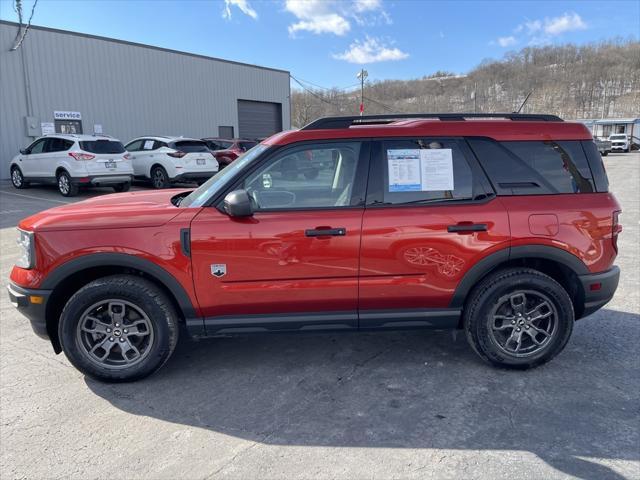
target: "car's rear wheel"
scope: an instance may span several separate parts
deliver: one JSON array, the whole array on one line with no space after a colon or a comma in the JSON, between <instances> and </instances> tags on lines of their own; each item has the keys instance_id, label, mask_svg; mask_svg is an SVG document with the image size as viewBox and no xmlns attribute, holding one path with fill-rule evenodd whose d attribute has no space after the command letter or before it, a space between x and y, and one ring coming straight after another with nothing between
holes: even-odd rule
<instances>
[{"instance_id":1,"label":"car's rear wheel","mask_svg":"<svg viewBox=\"0 0 640 480\"><path fill-rule=\"evenodd\" d=\"M20 168L16 166L11 168L11 180L14 187L18 189L23 189L28 187L29 183L25 181L25 180Z\"/></svg>"},{"instance_id":2,"label":"car's rear wheel","mask_svg":"<svg viewBox=\"0 0 640 480\"><path fill-rule=\"evenodd\" d=\"M129 191L131 185L129 182L125 182L125 183L114 185L113 188L115 192L125 192Z\"/></svg>"},{"instance_id":3,"label":"car's rear wheel","mask_svg":"<svg viewBox=\"0 0 640 480\"><path fill-rule=\"evenodd\" d=\"M153 187L157 189L163 189L168 187L170 182L169 181L168 175L166 171L163 167L159 166L155 166L151 172L151 178Z\"/></svg>"},{"instance_id":4,"label":"car's rear wheel","mask_svg":"<svg viewBox=\"0 0 640 480\"><path fill-rule=\"evenodd\" d=\"M464 325L468 341L479 356L488 362L499 366L523 369L538 366L550 360L563 350L572 332L574 321L573 305L569 296L563 287L550 277L536 270L524 268L501 270L483 280L475 289L468 300L464 315Z\"/></svg>"},{"instance_id":5,"label":"car's rear wheel","mask_svg":"<svg viewBox=\"0 0 640 480\"><path fill-rule=\"evenodd\" d=\"M156 371L165 363L175 348L178 336L177 316L171 302L157 286L143 278L127 275L117 275L94 280L74 294L63 310L59 327L59 335L63 350L71 363L83 373L99 380L111 382L131 381L142 378Z\"/></svg>"},{"instance_id":6,"label":"car's rear wheel","mask_svg":"<svg viewBox=\"0 0 640 480\"><path fill-rule=\"evenodd\" d=\"M604 157L608 155L609 152L607 151L603 151L601 155Z\"/></svg>"},{"instance_id":7,"label":"car's rear wheel","mask_svg":"<svg viewBox=\"0 0 640 480\"><path fill-rule=\"evenodd\" d=\"M70 176L66 171L61 171L57 176L57 183L59 192L65 197L69 197L74 196L78 194L79 189L78 185L73 183Z\"/></svg>"}]
</instances>

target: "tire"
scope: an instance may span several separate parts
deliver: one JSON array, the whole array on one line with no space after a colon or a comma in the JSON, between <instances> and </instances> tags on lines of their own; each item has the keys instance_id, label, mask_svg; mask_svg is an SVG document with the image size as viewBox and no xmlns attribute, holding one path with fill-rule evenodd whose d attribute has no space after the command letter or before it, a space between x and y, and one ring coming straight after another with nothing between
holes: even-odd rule
<instances>
[{"instance_id":1,"label":"tire","mask_svg":"<svg viewBox=\"0 0 640 480\"><path fill-rule=\"evenodd\" d=\"M562 286L550 277L536 270L525 268L514 268L496 272L485 279L475 288L467 301L463 317L464 327L468 342L476 353L484 360L491 364L502 367L518 369L532 368L548 362L563 350L571 335L575 318L573 305L569 296ZM530 316L526 315L527 311L536 313ZM523 312L522 318L517 315L518 311ZM539 308L532 308L539 303Z\"/></svg>"},{"instance_id":2,"label":"tire","mask_svg":"<svg viewBox=\"0 0 640 480\"><path fill-rule=\"evenodd\" d=\"M11 169L11 179L13 186L17 189L24 189L29 187L29 182L25 181L25 180L20 168L14 165Z\"/></svg>"},{"instance_id":3,"label":"tire","mask_svg":"<svg viewBox=\"0 0 640 480\"><path fill-rule=\"evenodd\" d=\"M604 157L605 157L610 153L607 151L603 151L601 155Z\"/></svg>"},{"instance_id":4,"label":"tire","mask_svg":"<svg viewBox=\"0 0 640 480\"><path fill-rule=\"evenodd\" d=\"M165 169L161 166L154 166L151 171L151 181L154 188L158 189L162 189L167 188L170 184L169 178L167 173Z\"/></svg>"},{"instance_id":5,"label":"tire","mask_svg":"<svg viewBox=\"0 0 640 480\"><path fill-rule=\"evenodd\" d=\"M79 188L77 184L72 183L71 176L65 171L61 171L57 176L57 181L58 189L61 194L66 197L70 197L74 196L78 194Z\"/></svg>"},{"instance_id":6,"label":"tire","mask_svg":"<svg viewBox=\"0 0 640 480\"><path fill-rule=\"evenodd\" d=\"M309 180L312 180L317 178L319 174L319 170L316 168L310 168L312 169L305 170L304 173L304 177Z\"/></svg>"},{"instance_id":7,"label":"tire","mask_svg":"<svg viewBox=\"0 0 640 480\"><path fill-rule=\"evenodd\" d=\"M125 192L129 191L131 186L130 182L125 182L127 183L118 184L113 186L114 191L117 192Z\"/></svg>"},{"instance_id":8,"label":"tire","mask_svg":"<svg viewBox=\"0 0 640 480\"><path fill-rule=\"evenodd\" d=\"M177 315L171 302L157 286L146 279L129 275L116 275L98 279L86 285L73 295L64 308L59 322L59 336L64 353L72 364L85 375L104 382L121 382L137 380L147 376L158 370L169 358L176 346L178 337ZM135 328L137 333L130 333Z\"/></svg>"}]
</instances>

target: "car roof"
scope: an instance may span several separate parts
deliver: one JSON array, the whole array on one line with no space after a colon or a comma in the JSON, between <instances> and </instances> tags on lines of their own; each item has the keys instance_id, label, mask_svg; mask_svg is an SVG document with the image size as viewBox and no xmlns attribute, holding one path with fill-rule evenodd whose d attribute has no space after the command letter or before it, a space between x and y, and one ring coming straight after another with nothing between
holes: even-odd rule
<instances>
[{"instance_id":1,"label":"car roof","mask_svg":"<svg viewBox=\"0 0 640 480\"><path fill-rule=\"evenodd\" d=\"M470 136L491 138L499 141L554 140L592 140L592 134L584 124L577 122L566 122L557 117L549 115L517 114L461 114L411 114L381 115L358 117L329 117L317 120L299 130L282 132L267 139L263 143L270 145L284 145L294 142L309 140L383 137L426 137L430 136L445 137Z\"/></svg>"},{"instance_id":2,"label":"car roof","mask_svg":"<svg viewBox=\"0 0 640 480\"><path fill-rule=\"evenodd\" d=\"M144 139L151 140L155 140L170 143L168 142L183 141L202 141L201 139L179 136L170 136L148 135L143 135L130 140L128 143L135 141Z\"/></svg>"},{"instance_id":3,"label":"car roof","mask_svg":"<svg viewBox=\"0 0 640 480\"><path fill-rule=\"evenodd\" d=\"M86 134L61 134L58 133L54 134L48 134L41 137L42 138L60 138L73 141L89 141L104 140L115 141L119 142L120 140L116 138L112 137L108 135L96 134L92 135Z\"/></svg>"},{"instance_id":4,"label":"car roof","mask_svg":"<svg viewBox=\"0 0 640 480\"><path fill-rule=\"evenodd\" d=\"M206 141L209 140L213 140L231 142L255 142L255 140L240 138L232 138L212 137L206 137L206 138L201 139Z\"/></svg>"}]
</instances>

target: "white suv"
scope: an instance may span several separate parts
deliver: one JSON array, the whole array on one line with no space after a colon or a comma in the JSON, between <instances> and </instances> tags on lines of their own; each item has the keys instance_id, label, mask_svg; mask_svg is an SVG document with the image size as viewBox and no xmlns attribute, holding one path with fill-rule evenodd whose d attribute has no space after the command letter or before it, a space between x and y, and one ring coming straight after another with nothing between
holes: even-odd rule
<instances>
[{"instance_id":1,"label":"white suv","mask_svg":"<svg viewBox=\"0 0 640 480\"><path fill-rule=\"evenodd\" d=\"M154 188L165 188L170 186L172 182L178 182L182 181L202 183L219 171L219 164L203 140L179 137L147 136L137 138L129 142L125 147L131 156L135 177L151 181Z\"/></svg>"},{"instance_id":2,"label":"white suv","mask_svg":"<svg viewBox=\"0 0 640 480\"><path fill-rule=\"evenodd\" d=\"M625 134L611 134L608 139L613 144L611 148L613 152L617 150L625 152L630 152L630 144L629 137Z\"/></svg>"},{"instance_id":3,"label":"white suv","mask_svg":"<svg viewBox=\"0 0 640 480\"><path fill-rule=\"evenodd\" d=\"M26 148L20 150L20 154L13 158L10 164L10 173L13 186L20 189L28 187L32 183L55 183L63 196L75 196L81 186L112 186L117 193L129 190L132 181L133 169L129 156L120 141L110 137L97 135L55 134L39 138Z\"/></svg>"}]
</instances>

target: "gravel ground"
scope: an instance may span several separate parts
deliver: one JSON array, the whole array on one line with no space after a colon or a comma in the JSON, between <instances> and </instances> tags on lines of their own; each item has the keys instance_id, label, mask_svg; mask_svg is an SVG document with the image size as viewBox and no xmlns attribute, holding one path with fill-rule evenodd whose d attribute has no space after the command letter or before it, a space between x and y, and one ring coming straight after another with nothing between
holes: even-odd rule
<instances>
[{"instance_id":1,"label":"gravel ground","mask_svg":"<svg viewBox=\"0 0 640 480\"><path fill-rule=\"evenodd\" d=\"M85 378L32 333L26 320L15 312L4 292L0 292L0 478L136 479L279 478L378 478L607 479L640 478L640 369L639 228L640 154L611 154L605 159L612 187L624 208L618 263L622 269L621 283L613 301L604 309L577 324L567 349L551 363L533 371L517 372L494 369L478 361L462 336L446 332L410 332L377 334L252 336L195 342L183 337L171 360L157 375L138 383L110 386ZM6 279L17 252L13 227L22 216L68 201L51 189L38 188L17 192L5 184L0 189L1 278Z\"/></svg>"}]
</instances>

